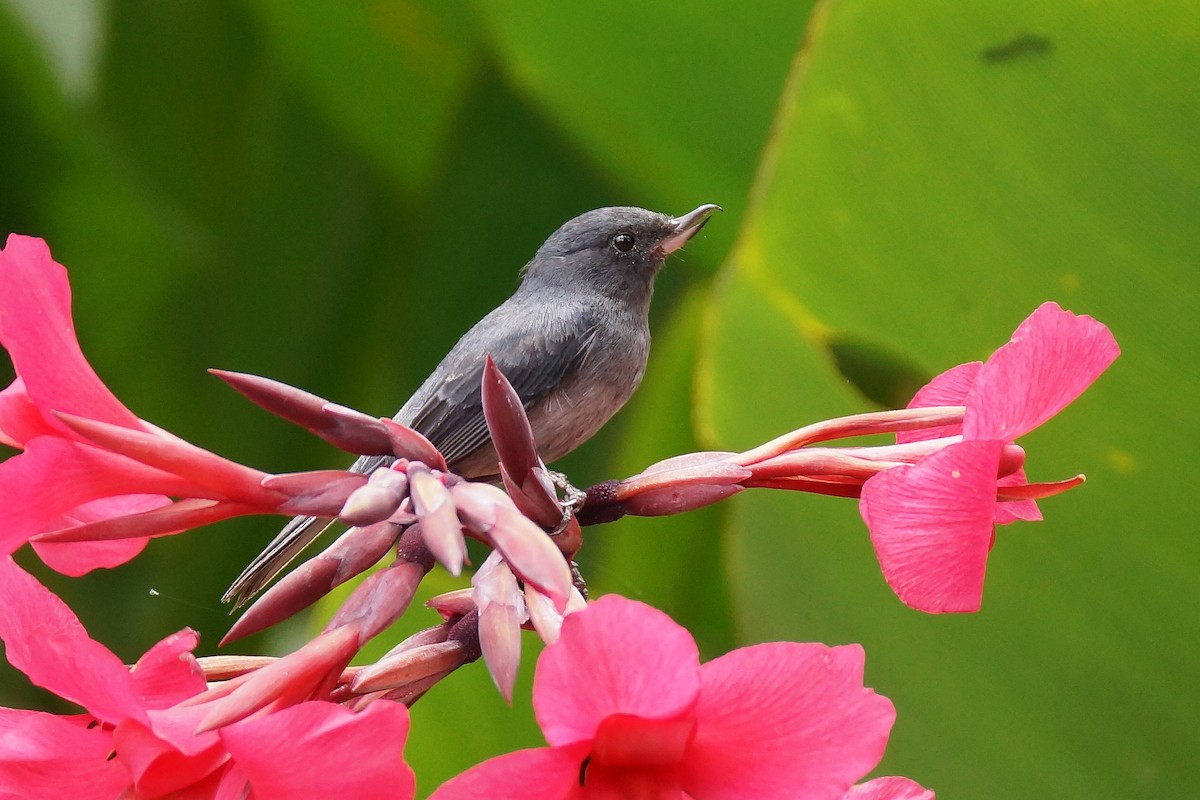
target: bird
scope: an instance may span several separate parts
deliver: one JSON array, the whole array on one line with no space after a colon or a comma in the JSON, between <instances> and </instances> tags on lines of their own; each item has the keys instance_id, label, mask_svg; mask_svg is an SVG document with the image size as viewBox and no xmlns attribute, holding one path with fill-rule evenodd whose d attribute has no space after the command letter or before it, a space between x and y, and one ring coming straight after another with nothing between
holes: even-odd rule
<instances>
[{"instance_id":1,"label":"bird","mask_svg":"<svg viewBox=\"0 0 1200 800\"><path fill-rule=\"evenodd\" d=\"M393 418L421 433L443 454L450 471L470 480L494 481L499 477L497 458L485 420L481 396L481 379L488 354L516 391L526 410L542 462L551 463L589 439L629 400L644 376L650 348L649 312L655 278L668 256L686 244L721 207L707 203L678 218L636 207L604 207L576 216L553 233L525 266L516 292L466 332ZM300 515L287 524L231 585L222 600L241 606L263 588L333 521ZM386 456L363 456L350 467L352 472L368 474L394 460Z\"/></svg>"}]
</instances>

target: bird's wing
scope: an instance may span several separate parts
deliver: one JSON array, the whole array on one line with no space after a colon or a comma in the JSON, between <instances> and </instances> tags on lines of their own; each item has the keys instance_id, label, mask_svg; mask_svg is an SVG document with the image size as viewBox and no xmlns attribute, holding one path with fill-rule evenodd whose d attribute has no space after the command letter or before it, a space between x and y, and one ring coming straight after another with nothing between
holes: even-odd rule
<instances>
[{"instance_id":1,"label":"bird's wing","mask_svg":"<svg viewBox=\"0 0 1200 800\"><path fill-rule=\"evenodd\" d=\"M558 307L540 314L536 324L526 328L523 333L498 333L512 327L510 318L494 311L457 344L396 418L425 435L442 453L453 472L456 461L470 454L489 439L480 393L485 357L489 352L527 408L543 398L583 362L596 329L590 317L580 318L578 310ZM304 549L332 524L332 520L301 516L293 518L235 580L222 599L239 607L260 591ZM350 469L366 475L394 459L384 456L363 456Z\"/></svg>"},{"instance_id":2,"label":"bird's wing","mask_svg":"<svg viewBox=\"0 0 1200 800\"><path fill-rule=\"evenodd\" d=\"M413 409L406 408L401 421L423 434L443 454L452 472L460 460L470 455L489 439L481 395L481 384L486 355L490 352L496 365L509 381L527 409L545 397L578 368L587 355L595 330L592 320L562 315L562 323L547 314L543 324L508 335L465 338L442 364L455 368L437 371L442 379L417 394L422 401Z\"/></svg>"},{"instance_id":3,"label":"bird's wing","mask_svg":"<svg viewBox=\"0 0 1200 800\"><path fill-rule=\"evenodd\" d=\"M297 516L292 519L276 536L266 548L247 566L222 597L222 602L232 602L235 609L246 603L263 588L297 555L332 524L334 520L307 516Z\"/></svg>"},{"instance_id":4,"label":"bird's wing","mask_svg":"<svg viewBox=\"0 0 1200 800\"><path fill-rule=\"evenodd\" d=\"M262 552L251 561L222 597L223 602L233 602L235 609L244 604L262 589L304 549L333 524L334 520L308 516L296 516L281 530ZM368 475L379 467L390 463L395 459L385 456L362 456L350 467L350 471Z\"/></svg>"}]
</instances>

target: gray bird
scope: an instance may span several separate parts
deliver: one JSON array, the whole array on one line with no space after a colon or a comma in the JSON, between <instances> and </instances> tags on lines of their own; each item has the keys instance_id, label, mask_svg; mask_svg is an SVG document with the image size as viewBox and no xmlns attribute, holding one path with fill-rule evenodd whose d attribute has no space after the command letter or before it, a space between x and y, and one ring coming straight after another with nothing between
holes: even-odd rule
<instances>
[{"instance_id":1,"label":"gray bird","mask_svg":"<svg viewBox=\"0 0 1200 800\"><path fill-rule=\"evenodd\" d=\"M650 346L648 316L654 280L668 255L682 247L719 207L708 203L678 218L633 207L608 207L587 212L564 224L545 243L525 268L518 290L465 334L395 416L395 420L422 433L444 456L450 470L468 479L489 480L498 476L497 457L483 416L481 382L485 356L489 353L524 403L543 462L554 462L588 439L626 403L643 378ZM304 516L294 518L241 574L222 598L240 605L260 590L332 522ZM391 461L388 457L361 457L350 470L367 474Z\"/></svg>"}]
</instances>

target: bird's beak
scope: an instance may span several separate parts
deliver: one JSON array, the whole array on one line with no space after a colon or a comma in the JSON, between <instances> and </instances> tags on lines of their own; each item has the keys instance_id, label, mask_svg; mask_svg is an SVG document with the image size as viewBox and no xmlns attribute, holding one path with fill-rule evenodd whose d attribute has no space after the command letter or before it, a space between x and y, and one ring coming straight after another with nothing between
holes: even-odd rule
<instances>
[{"instance_id":1,"label":"bird's beak","mask_svg":"<svg viewBox=\"0 0 1200 800\"><path fill-rule=\"evenodd\" d=\"M684 246L704 225L713 212L722 210L720 206L713 204L705 204L686 214L671 221L672 231L659 243L659 248L664 255L669 255Z\"/></svg>"}]
</instances>

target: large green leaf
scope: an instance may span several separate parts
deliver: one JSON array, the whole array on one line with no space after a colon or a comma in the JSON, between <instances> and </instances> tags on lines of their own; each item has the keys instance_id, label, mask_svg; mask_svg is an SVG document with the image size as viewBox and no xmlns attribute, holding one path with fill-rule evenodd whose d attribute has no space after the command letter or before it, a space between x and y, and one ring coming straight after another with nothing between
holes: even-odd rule
<instances>
[{"instance_id":1,"label":"large green leaf","mask_svg":"<svg viewBox=\"0 0 1200 800\"><path fill-rule=\"evenodd\" d=\"M1079 403L1026 440L1031 476L1049 480L1087 471L1087 486L1044 503L1046 522L1002 528L990 565L983 612L967 617L930 617L905 609L886 591L852 502L762 494L740 498L731 522L730 574L745 637L861 641L867 646L869 681L897 701L899 717L884 770L912 775L947 797L1150 797L1191 795L1200 787L1194 714L1200 695L1190 675L1200 591L1192 568L1200 552L1178 489L1200 479L1192 454L1200 429L1193 408L1200 384L1194 365L1200 339L1197 319L1200 188L1196 68L1200 63L1200 19L1188 2L1117 6L1078 2L903 6L867 0L823 4L813 18L809 51L796 64L750 215L714 299L716 325L700 365L714 389L701 397L718 441L738 444L807 421L807 412L844 413L853 407L827 408L844 391L831 345L848 338L877 347L885 371L901 361L931 372L988 354L1037 303L1050 298L1109 323L1125 351L1118 363ZM799 403L797 379L745 364L736 342L779 342L790 319L795 340L770 361L797 358L811 368Z\"/></svg>"},{"instance_id":2,"label":"large green leaf","mask_svg":"<svg viewBox=\"0 0 1200 800\"><path fill-rule=\"evenodd\" d=\"M677 261L704 269L724 254L749 204L754 209L700 320L691 297L667 315L687 274L667 269L656 304L656 363L624 418L560 465L579 483L621 474L694 445L740 448L805 422L900 398L920 376L991 351L1038 302L1051 297L1112 324L1127 353L1090 394L1027 442L1035 478L1089 472L1089 485L1045 504L1048 522L1004 529L992 561L984 612L964 618L925 617L900 606L883 584L853 502L761 492L676 520L627 520L590 532L585 563L594 588L644 596L688 623L710 654L742 637L865 642L869 682L897 701L900 717L884 769L916 776L946 796L1186 796L1197 793L1194 667L1197 541L1177 504L1196 475L1196 287L1200 16L1178 0L1137 8L1080 1L901 5L865 0L822 5L810 32L813 48L783 87L811 4L461 3L172 3L126 0L95 5L97 54L67 94L15 16L1 8L2 227L45 236L73 275L79 333L100 374L141 414L222 453L272 470L339 465L340 455L250 408L201 373L209 365L261 371L378 413L391 412L461 332L515 286L517 268L563 219L603 203L638 203L676 212L709 200L728 208ZM128 660L183 624L204 630L206 653L229 620L214 598L274 527L254 520L154 542L143 557L121 569L54 583L96 635ZM525 674L515 714L504 707L477 664L418 704L410 754L424 790L483 756L535 742ZM249 641L246 649L280 653L296 643ZM699 327L699 369L686 374ZM684 430L692 397L696 431Z\"/></svg>"}]
</instances>

